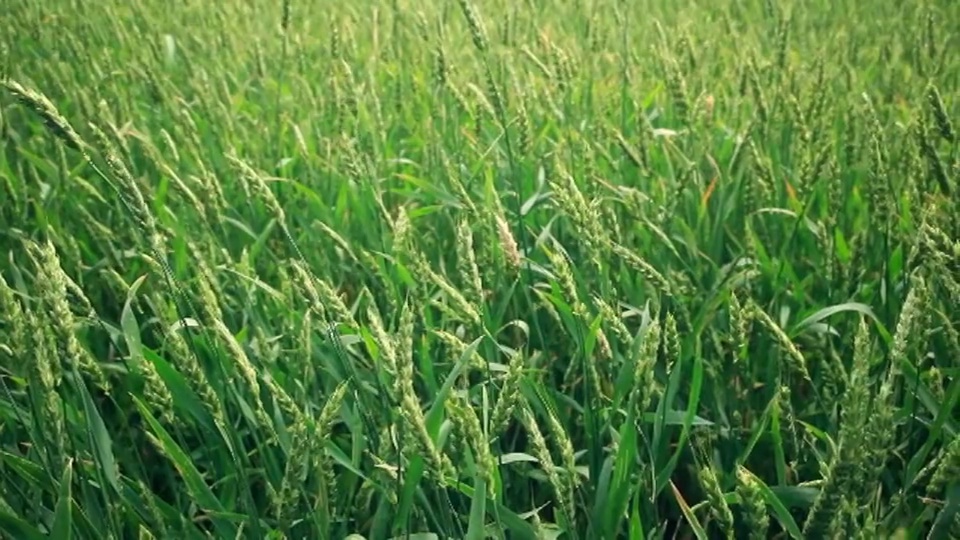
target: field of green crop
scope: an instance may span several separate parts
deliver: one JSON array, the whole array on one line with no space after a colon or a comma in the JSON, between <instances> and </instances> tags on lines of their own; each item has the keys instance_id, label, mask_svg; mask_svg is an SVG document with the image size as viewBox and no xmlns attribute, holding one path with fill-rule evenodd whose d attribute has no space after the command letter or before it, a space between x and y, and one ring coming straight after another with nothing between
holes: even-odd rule
<instances>
[{"instance_id":1,"label":"field of green crop","mask_svg":"<svg viewBox=\"0 0 960 540\"><path fill-rule=\"evenodd\" d=\"M592 0L163 1L4 0L0 26L0 537L14 539L563 539L958 538L960 530L960 1Z\"/></svg>"}]
</instances>

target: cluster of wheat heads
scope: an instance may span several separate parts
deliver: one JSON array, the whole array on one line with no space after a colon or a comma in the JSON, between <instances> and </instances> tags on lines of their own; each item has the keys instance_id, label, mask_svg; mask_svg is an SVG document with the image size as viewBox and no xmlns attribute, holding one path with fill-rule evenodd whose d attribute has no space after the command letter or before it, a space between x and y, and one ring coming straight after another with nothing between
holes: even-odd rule
<instances>
[{"instance_id":1,"label":"cluster of wheat heads","mask_svg":"<svg viewBox=\"0 0 960 540\"><path fill-rule=\"evenodd\" d=\"M142 3L6 0L0 22L0 529L9 538L570 538L944 538L960 533L960 320L960 145L954 121L960 101L956 2L591 1L318 2L265 1Z\"/></svg>"}]
</instances>

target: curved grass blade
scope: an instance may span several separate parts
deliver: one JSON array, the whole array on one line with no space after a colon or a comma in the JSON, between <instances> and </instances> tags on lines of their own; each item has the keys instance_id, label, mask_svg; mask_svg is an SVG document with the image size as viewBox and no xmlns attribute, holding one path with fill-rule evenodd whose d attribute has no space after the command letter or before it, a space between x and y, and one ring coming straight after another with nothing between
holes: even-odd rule
<instances>
[{"instance_id":1,"label":"curved grass blade","mask_svg":"<svg viewBox=\"0 0 960 540\"><path fill-rule=\"evenodd\" d=\"M484 520L486 508L486 482L478 470L475 480L474 493L472 499L468 527L465 540L485 540L486 536L484 525Z\"/></svg>"},{"instance_id":2,"label":"curved grass blade","mask_svg":"<svg viewBox=\"0 0 960 540\"><path fill-rule=\"evenodd\" d=\"M81 383L77 387L81 396L86 420L87 434L93 448L98 465L98 474L102 475L109 486L116 491L120 490L119 471L112 448L112 440L104 422L85 385Z\"/></svg>"},{"instance_id":3,"label":"curved grass blade","mask_svg":"<svg viewBox=\"0 0 960 540\"><path fill-rule=\"evenodd\" d=\"M539 540L536 532L532 526L522 517L503 505L495 502L492 506L488 505L486 509L488 513L496 513L495 517L499 520L499 524L509 533L506 537L511 539L524 540ZM472 487L462 483L457 486L459 491L468 497L474 498L476 490Z\"/></svg>"},{"instance_id":4,"label":"curved grass blade","mask_svg":"<svg viewBox=\"0 0 960 540\"><path fill-rule=\"evenodd\" d=\"M8 538L15 538L19 540L44 540L48 538L32 525L12 514L0 509L0 532L6 533Z\"/></svg>"},{"instance_id":5,"label":"curved grass blade","mask_svg":"<svg viewBox=\"0 0 960 540\"><path fill-rule=\"evenodd\" d=\"M131 395L139 412L149 425L150 429L157 438L165 453L183 478L189 493L194 497L195 501L201 509L211 512L211 520L221 537L232 538L237 536L237 528L227 520L217 518L215 514L224 514L228 512L206 483L188 456L173 439L169 433L164 429L150 411L149 407L135 396Z\"/></svg>"},{"instance_id":6,"label":"curved grass blade","mask_svg":"<svg viewBox=\"0 0 960 540\"><path fill-rule=\"evenodd\" d=\"M708 540L708 535L691 508L686 502L679 490L673 481L669 479L669 484L672 490L674 497L684 516L694 533L699 540Z\"/></svg>"},{"instance_id":7,"label":"curved grass blade","mask_svg":"<svg viewBox=\"0 0 960 540\"><path fill-rule=\"evenodd\" d=\"M144 275L136 280L131 286L128 292L127 297L121 312L120 320L123 337L127 345L131 359L135 365L139 365L143 360L143 355L139 324L132 308L132 304L138 290L146 280L148 276Z\"/></svg>"},{"instance_id":8,"label":"curved grass blade","mask_svg":"<svg viewBox=\"0 0 960 540\"><path fill-rule=\"evenodd\" d=\"M51 532L51 537L60 540L71 540L73 536L72 495L73 469L73 459L69 458L64 469L63 477L60 482L59 496L54 515L54 520Z\"/></svg>"},{"instance_id":9,"label":"curved grass blade","mask_svg":"<svg viewBox=\"0 0 960 540\"><path fill-rule=\"evenodd\" d=\"M932 528L927 536L927 540L946 540L951 537L951 530L955 525L957 516L960 512L960 482L955 482L949 486L947 491L946 504L938 513Z\"/></svg>"},{"instance_id":10,"label":"curved grass blade","mask_svg":"<svg viewBox=\"0 0 960 540\"><path fill-rule=\"evenodd\" d=\"M803 540L803 536L801 530L787 507L775 493L757 476L747 469L742 470L754 480L766 503L773 511L774 515L784 530L790 534L790 536L796 540Z\"/></svg>"},{"instance_id":11,"label":"curved grass blade","mask_svg":"<svg viewBox=\"0 0 960 540\"><path fill-rule=\"evenodd\" d=\"M810 315L795 325L787 334L791 337L795 337L810 327L830 317L839 313L850 312L856 312L865 315L876 322L880 322L870 306L857 302L849 302L823 308Z\"/></svg>"},{"instance_id":12,"label":"curved grass blade","mask_svg":"<svg viewBox=\"0 0 960 540\"><path fill-rule=\"evenodd\" d=\"M694 361L689 400L679 440L673 453L667 463L657 474L656 480L655 493L660 493L666 486L675 469L687 442L698 406L704 375L703 361L700 355L695 355Z\"/></svg>"}]
</instances>

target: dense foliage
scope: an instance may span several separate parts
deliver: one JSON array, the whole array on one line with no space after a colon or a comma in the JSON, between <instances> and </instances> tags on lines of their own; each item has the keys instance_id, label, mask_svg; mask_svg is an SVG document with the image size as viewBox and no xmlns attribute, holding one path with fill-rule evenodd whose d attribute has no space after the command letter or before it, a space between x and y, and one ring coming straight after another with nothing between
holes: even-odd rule
<instances>
[{"instance_id":1,"label":"dense foliage","mask_svg":"<svg viewBox=\"0 0 960 540\"><path fill-rule=\"evenodd\" d=\"M0 24L0 525L5 538L392 538L825 538L945 538L960 535L960 141L954 121L960 108L960 2L719 0L715 2L506 0L306 2L276 0L103 2L4 0Z\"/></svg>"}]
</instances>

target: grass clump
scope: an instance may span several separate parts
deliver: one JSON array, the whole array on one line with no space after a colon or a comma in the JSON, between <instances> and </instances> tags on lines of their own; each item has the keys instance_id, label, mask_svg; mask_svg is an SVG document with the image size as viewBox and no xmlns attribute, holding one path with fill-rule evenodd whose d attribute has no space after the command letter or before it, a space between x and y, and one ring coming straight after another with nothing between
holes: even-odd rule
<instances>
[{"instance_id":1,"label":"grass clump","mask_svg":"<svg viewBox=\"0 0 960 540\"><path fill-rule=\"evenodd\" d=\"M948 22L960 19L958 3L732 2L673 5L661 2L513 3L492 0L410 3L187 2L182 4L7 0L0 22L0 462L0 532L10 538L397 538L415 534L446 538L947 538L960 532L960 378L960 215L957 117L960 43Z\"/></svg>"}]
</instances>

